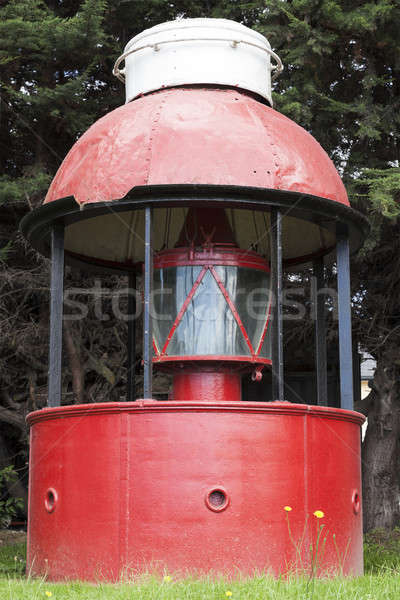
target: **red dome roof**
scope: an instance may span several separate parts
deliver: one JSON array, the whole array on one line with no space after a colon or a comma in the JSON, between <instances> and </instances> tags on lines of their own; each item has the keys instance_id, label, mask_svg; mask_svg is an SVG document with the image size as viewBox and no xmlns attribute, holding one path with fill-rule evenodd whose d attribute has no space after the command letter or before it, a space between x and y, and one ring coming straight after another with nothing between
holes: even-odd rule
<instances>
[{"instance_id":1,"label":"red dome roof","mask_svg":"<svg viewBox=\"0 0 400 600\"><path fill-rule=\"evenodd\" d=\"M345 188L331 160L315 139L302 128L286 117L244 93L230 89L175 88L153 93L118 108L97 121L75 144L61 165L48 191L45 203L73 195L79 204L122 199L133 187L147 185L200 184L246 186L292 191L318 196L349 205Z\"/></svg>"}]
</instances>

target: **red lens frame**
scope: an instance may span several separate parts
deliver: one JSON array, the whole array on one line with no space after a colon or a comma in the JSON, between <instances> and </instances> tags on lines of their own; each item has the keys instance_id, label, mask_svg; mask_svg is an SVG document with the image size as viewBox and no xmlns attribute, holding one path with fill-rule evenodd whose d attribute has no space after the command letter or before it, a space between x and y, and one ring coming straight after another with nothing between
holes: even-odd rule
<instances>
[{"instance_id":1,"label":"red lens frame","mask_svg":"<svg viewBox=\"0 0 400 600\"><path fill-rule=\"evenodd\" d=\"M153 359L153 363L168 363L205 361L214 362L238 362L255 364L270 365L272 360L261 357L260 354L269 324L270 318L271 302L269 304L261 337L255 348L251 341L237 309L229 294L215 269L216 266L233 266L271 272L265 259L252 250L245 251L233 246L211 246L203 248L178 248L161 251L154 258L154 269L160 269L184 266L203 266L188 295L182 305L176 317L162 348L158 347L155 339L153 337L153 347L155 355ZM225 356L221 355L193 356L169 356L167 352L169 344L187 309L196 291L208 270L211 273L227 303L243 336L249 350L249 356Z\"/></svg>"}]
</instances>

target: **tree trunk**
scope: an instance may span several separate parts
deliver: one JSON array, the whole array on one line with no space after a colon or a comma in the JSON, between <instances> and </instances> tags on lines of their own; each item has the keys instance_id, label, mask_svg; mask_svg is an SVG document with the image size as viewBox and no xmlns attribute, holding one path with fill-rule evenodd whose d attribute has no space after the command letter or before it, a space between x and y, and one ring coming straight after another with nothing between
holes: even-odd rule
<instances>
[{"instance_id":1,"label":"tree trunk","mask_svg":"<svg viewBox=\"0 0 400 600\"><path fill-rule=\"evenodd\" d=\"M368 414L368 426L362 449L364 531L368 531L378 528L385 528L392 529L399 523L400 515L399 505L400 497L400 460L399 456L400 444L400 388L399 381L400 369L393 365L393 354L378 359L372 390L369 398L370 402Z\"/></svg>"},{"instance_id":2,"label":"tree trunk","mask_svg":"<svg viewBox=\"0 0 400 600\"><path fill-rule=\"evenodd\" d=\"M74 403L78 404L82 404L84 400L84 373L80 353L79 341L77 344L72 331L72 328L68 322L64 322L64 333L65 343L69 359L72 377L72 384L74 395Z\"/></svg>"}]
</instances>

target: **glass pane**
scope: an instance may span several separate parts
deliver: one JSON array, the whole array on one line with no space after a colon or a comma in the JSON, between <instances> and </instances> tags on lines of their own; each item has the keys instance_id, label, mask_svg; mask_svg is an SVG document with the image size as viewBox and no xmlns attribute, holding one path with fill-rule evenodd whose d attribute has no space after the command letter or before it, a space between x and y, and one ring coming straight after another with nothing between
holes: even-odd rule
<instances>
[{"instance_id":1,"label":"glass pane","mask_svg":"<svg viewBox=\"0 0 400 600\"><path fill-rule=\"evenodd\" d=\"M257 351L265 325L269 303L270 287L270 278L269 273L263 271L241 267L229 267L219 266L215 268L220 278L228 292L236 308L253 346L255 352ZM264 351L265 342L264 340L263 351Z\"/></svg>"},{"instance_id":2,"label":"glass pane","mask_svg":"<svg viewBox=\"0 0 400 600\"><path fill-rule=\"evenodd\" d=\"M272 332L271 327L271 321L268 326L267 330L262 347L260 354L260 356L264 358L271 359L271 342L272 338L271 333Z\"/></svg>"},{"instance_id":3,"label":"glass pane","mask_svg":"<svg viewBox=\"0 0 400 600\"><path fill-rule=\"evenodd\" d=\"M164 345L173 324L180 310L201 270L201 267L174 267L163 269L155 269L153 283L153 335L160 352Z\"/></svg>"},{"instance_id":4,"label":"glass pane","mask_svg":"<svg viewBox=\"0 0 400 600\"><path fill-rule=\"evenodd\" d=\"M240 355L250 355L248 347L240 330L211 272L207 271L184 315L182 320L169 344L167 354L175 356L184 355L188 356L221 355L229 356ZM195 268L185 267L189 271ZM193 275L191 281L197 277Z\"/></svg>"}]
</instances>

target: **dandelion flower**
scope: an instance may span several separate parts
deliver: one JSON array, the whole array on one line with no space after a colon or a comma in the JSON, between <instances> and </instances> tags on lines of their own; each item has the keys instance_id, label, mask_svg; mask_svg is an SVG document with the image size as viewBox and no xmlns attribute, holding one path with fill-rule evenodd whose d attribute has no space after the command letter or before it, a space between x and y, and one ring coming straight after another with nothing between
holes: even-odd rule
<instances>
[{"instance_id":1,"label":"dandelion flower","mask_svg":"<svg viewBox=\"0 0 400 600\"><path fill-rule=\"evenodd\" d=\"M228 590L225 592L225 596L228 597L232 597L233 593L232 595L232 591Z\"/></svg>"},{"instance_id":2,"label":"dandelion flower","mask_svg":"<svg viewBox=\"0 0 400 600\"><path fill-rule=\"evenodd\" d=\"M319 510L317 510L313 513L316 518L320 519L324 517L325 516L323 511Z\"/></svg>"},{"instance_id":3,"label":"dandelion flower","mask_svg":"<svg viewBox=\"0 0 400 600\"><path fill-rule=\"evenodd\" d=\"M50 591L45 591L45 595L50 598L52 596L52 592Z\"/></svg>"},{"instance_id":4,"label":"dandelion flower","mask_svg":"<svg viewBox=\"0 0 400 600\"><path fill-rule=\"evenodd\" d=\"M167 583L171 582L172 581L172 577L170 575L166 575L163 577L163 581Z\"/></svg>"},{"instance_id":5,"label":"dandelion flower","mask_svg":"<svg viewBox=\"0 0 400 600\"><path fill-rule=\"evenodd\" d=\"M292 511L292 507L290 506L284 506L284 510L287 512L288 512Z\"/></svg>"}]
</instances>

